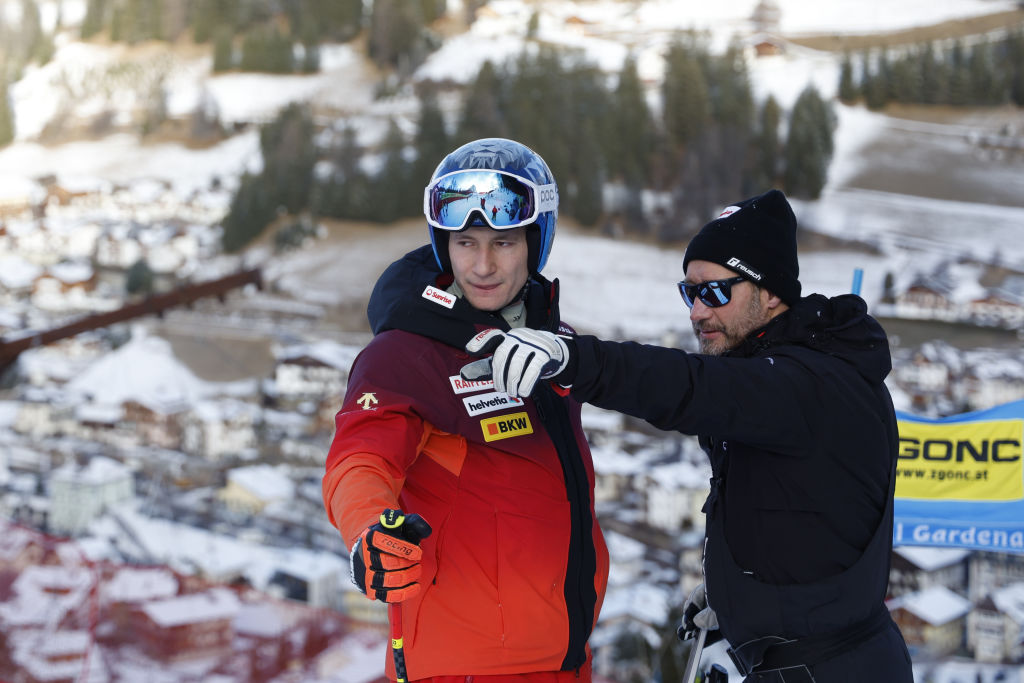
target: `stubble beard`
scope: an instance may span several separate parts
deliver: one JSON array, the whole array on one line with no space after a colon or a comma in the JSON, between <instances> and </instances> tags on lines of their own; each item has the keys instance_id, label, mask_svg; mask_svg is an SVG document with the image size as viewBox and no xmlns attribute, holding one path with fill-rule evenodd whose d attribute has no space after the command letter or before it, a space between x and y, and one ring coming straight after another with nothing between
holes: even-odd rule
<instances>
[{"instance_id":1,"label":"stubble beard","mask_svg":"<svg viewBox=\"0 0 1024 683\"><path fill-rule=\"evenodd\" d=\"M751 298L743 315L727 326L713 326L696 322L692 324L694 332L697 337L700 353L707 355L719 356L735 348L754 330L759 328L765 324L764 313L759 291L755 291L755 295ZM701 337L700 333L702 329L709 331L717 331L722 334L717 340L711 340Z\"/></svg>"}]
</instances>

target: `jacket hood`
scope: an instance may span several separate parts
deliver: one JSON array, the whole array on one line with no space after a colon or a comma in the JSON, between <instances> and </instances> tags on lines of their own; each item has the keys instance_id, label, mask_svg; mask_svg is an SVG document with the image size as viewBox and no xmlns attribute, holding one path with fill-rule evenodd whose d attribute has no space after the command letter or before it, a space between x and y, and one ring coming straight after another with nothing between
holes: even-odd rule
<instances>
[{"instance_id":1,"label":"jacket hood","mask_svg":"<svg viewBox=\"0 0 1024 683\"><path fill-rule=\"evenodd\" d=\"M392 328L423 335L462 349L472 336L482 329L491 328L509 329L509 325L498 312L479 311L464 299L455 297L443 291L454 282L451 274L442 273L438 268L432 247L428 244L411 251L390 265L379 278L371 294L367 310L368 321L375 335ZM527 326L538 329L556 330L559 322L558 303L558 281L551 282L534 273L528 281L525 300L526 304Z\"/></svg>"},{"instance_id":2,"label":"jacket hood","mask_svg":"<svg viewBox=\"0 0 1024 683\"><path fill-rule=\"evenodd\" d=\"M876 319L868 314L866 302L858 295L848 294L828 298L818 293L800 299L797 303L758 332L751 335L737 351L738 355L748 355L762 348L769 348L783 344L798 344L826 353L851 363L867 381L881 383L892 369L890 350L886 333Z\"/></svg>"}]
</instances>

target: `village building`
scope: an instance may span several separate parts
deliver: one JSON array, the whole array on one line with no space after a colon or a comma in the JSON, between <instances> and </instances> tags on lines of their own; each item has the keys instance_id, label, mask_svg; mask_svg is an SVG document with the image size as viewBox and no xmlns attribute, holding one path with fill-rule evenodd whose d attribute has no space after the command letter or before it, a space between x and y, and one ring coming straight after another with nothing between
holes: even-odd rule
<instances>
[{"instance_id":1,"label":"village building","mask_svg":"<svg viewBox=\"0 0 1024 683\"><path fill-rule=\"evenodd\" d=\"M954 653L964 645L966 620L971 604L967 599L942 586L934 586L918 592L906 594L888 601L888 606L893 619L899 627L912 655L916 652L925 651L934 655L946 655Z\"/></svg>"},{"instance_id":2,"label":"village building","mask_svg":"<svg viewBox=\"0 0 1024 683\"><path fill-rule=\"evenodd\" d=\"M239 514L254 515L261 513L266 506L275 502L290 500L295 494L295 485L289 475L289 469L285 466L274 466L263 464L244 467L233 468L227 472L227 484L218 492L217 497L231 510Z\"/></svg>"},{"instance_id":3,"label":"village building","mask_svg":"<svg viewBox=\"0 0 1024 683\"><path fill-rule=\"evenodd\" d=\"M50 501L49 523L51 531L60 534L77 535L86 531L90 523L104 513L108 507L134 499L134 481L131 471L119 462L103 456L93 456L84 465L72 461L54 470L49 477L48 486Z\"/></svg>"},{"instance_id":4,"label":"village building","mask_svg":"<svg viewBox=\"0 0 1024 683\"><path fill-rule=\"evenodd\" d=\"M967 590L967 558L971 555L971 550L951 548L933 548L917 546L900 546L893 549L889 583L889 597L895 597L918 592L937 586L941 586L964 596Z\"/></svg>"},{"instance_id":5,"label":"village building","mask_svg":"<svg viewBox=\"0 0 1024 683\"><path fill-rule=\"evenodd\" d=\"M160 661L211 656L230 650L235 633L234 620L240 609L241 603L233 592L225 588L212 588L207 591L148 602L140 606L135 613L135 631L140 643L148 655Z\"/></svg>"},{"instance_id":6,"label":"village building","mask_svg":"<svg viewBox=\"0 0 1024 683\"><path fill-rule=\"evenodd\" d=\"M250 459L256 457L258 450L257 430L261 421L261 408L253 403L232 398L202 400L190 408L181 418L181 447L184 452L214 462L231 458Z\"/></svg>"},{"instance_id":7,"label":"village building","mask_svg":"<svg viewBox=\"0 0 1024 683\"><path fill-rule=\"evenodd\" d=\"M977 551L971 554L968 563L968 598L973 602L979 602L999 589L1013 584L1024 583L1024 554Z\"/></svg>"},{"instance_id":8,"label":"village building","mask_svg":"<svg viewBox=\"0 0 1024 683\"><path fill-rule=\"evenodd\" d=\"M972 608L967 620L967 647L977 661L1016 663L1024 662L1024 582L1009 585L995 591Z\"/></svg>"}]
</instances>

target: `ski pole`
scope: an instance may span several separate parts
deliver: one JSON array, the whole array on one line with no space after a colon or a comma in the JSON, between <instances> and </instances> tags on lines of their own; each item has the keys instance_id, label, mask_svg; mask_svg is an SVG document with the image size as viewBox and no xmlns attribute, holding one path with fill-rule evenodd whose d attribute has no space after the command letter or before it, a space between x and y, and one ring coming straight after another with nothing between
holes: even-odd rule
<instances>
[{"instance_id":1,"label":"ski pole","mask_svg":"<svg viewBox=\"0 0 1024 683\"><path fill-rule=\"evenodd\" d=\"M700 628L694 642L691 648L687 663L682 679L682 683L695 683L706 635L706 629Z\"/></svg>"},{"instance_id":2,"label":"ski pole","mask_svg":"<svg viewBox=\"0 0 1024 683\"><path fill-rule=\"evenodd\" d=\"M396 675L397 683L406 683L406 667L404 653L403 631L402 620L403 616L401 603L389 603L388 608L388 614L390 623L391 645Z\"/></svg>"}]
</instances>

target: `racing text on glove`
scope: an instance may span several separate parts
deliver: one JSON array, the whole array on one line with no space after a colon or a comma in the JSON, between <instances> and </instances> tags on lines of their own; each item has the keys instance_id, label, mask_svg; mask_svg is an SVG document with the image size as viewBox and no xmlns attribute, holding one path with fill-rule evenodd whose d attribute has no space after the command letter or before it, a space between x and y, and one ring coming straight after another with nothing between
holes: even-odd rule
<instances>
[{"instance_id":1,"label":"racing text on glove","mask_svg":"<svg viewBox=\"0 0 1024 683\"><path fill-rule=\"evenodd\" d=\"M418 543L431 534L432 528L419 514L406 515L400 510L388 509L381 513L379 521L362 532L353 545L350 554L351 580L367 597L389 603L402 602L420 591L418 580L421 575L421 563L422 551Z\"/></svg>"}]
</instances>

